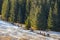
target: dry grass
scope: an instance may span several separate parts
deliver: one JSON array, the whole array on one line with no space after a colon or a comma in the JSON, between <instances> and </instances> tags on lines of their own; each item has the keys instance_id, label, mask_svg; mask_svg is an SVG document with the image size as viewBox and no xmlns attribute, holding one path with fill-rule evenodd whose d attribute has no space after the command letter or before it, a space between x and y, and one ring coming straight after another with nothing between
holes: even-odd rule
<instances>
[{"instance_id":1,"label":"dry grass","mask_svg":"<svg viewBox=\"0 0 60 40\"><path fill-rule=\"evenodd\" d=\"M21 40L30 40L26 38L20 38L22 39L18 39Z\"/></svg>"},{"instance_id":2,"label":"dry grass","mask_svg":"<svg viewBox=\"0 0 60 40\"><path fill-rule=\"evenodd\" d=\"M0 36L0 40L17 40L19 39L14 38L9 36ZM20 38L19 40L29 40L28 38Z\"/></svg>"},{"instance_id":3,"label":"dry grass","mask_svg":"<svg viewBox=\"0 0 60 40\"><path fill-rule=\"evenodd\" d=\"M11 40L11 37L10 37L6 36L8 37L0 36L0 40Z\"/></svg>"}]
</instances>

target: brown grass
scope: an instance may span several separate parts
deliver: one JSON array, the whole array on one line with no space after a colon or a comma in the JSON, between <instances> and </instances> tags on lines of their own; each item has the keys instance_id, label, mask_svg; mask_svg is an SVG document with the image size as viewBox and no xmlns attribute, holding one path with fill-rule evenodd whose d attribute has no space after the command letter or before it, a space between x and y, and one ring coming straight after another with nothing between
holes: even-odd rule
<instances>
[{"instance_id":1,"label":"brown grass","mask_svg":"<svg viewBox=\"0 0 60 40\"><path fill-rule=\"evenodd\" d=\"M0 40L11 40L11 37L10 37L6 36L8 37L0 36Z\"/></svg>"},{"instance_id":2,"label":"brown grass","mask_svg":"<svg viewBox=\"0 0 60 40\"><path fill-rule=\"evenodd\" d=\"M18 39L21 40L30 40L26 38L20 38L22 39Z\"/></svg>"},{"instance_id":3,"label":"brown grass","mask_svg":"<svg viewBox=\"0 0 60 40\"><path fill-rule=\"evenodd\" d=\"M9 36L5 37L7 36L0 36L0 40L19 40L17 39ZM20 38L22 39L18 39L20 40L30 40L27 38Z\"/></svg>"}]
</instances>

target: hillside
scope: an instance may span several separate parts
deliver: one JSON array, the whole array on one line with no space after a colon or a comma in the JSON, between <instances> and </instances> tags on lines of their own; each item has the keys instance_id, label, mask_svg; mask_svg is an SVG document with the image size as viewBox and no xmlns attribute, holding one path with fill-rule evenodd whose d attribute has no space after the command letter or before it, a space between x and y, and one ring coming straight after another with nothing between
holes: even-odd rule
<instances>
[{"instance_id":1,"label":"hillside","mask_svg":"<svg viewBox=\"0 0 60 40\"><path fill-rule=\"evenodd\" d=\"M0 40L60 40L60 0L0 0Z\"/></svg>"},{"instance_id":2,"label":"hillside","mask_svg":"<svg viewBox=\"0 0 60 40\"><path fill-rule=\"evenodd\" d=\"M11 23L0 20L0 40L60 40L60 36L58 36L58 35L60 35L60 33L59 34L56 32L56 34L58 34L57 36L54 36L54 37L46 37L46 36L42 36L43 35L37 34L38 31L36 31L36 33L35 32L32 32L28 30L25 30L22 28L11 24ZM50 32L50 33L52 33ZM54 33L54 32L53 32ZM53 35L54 35L54 34Z\"/></svg>"}]
</instances>

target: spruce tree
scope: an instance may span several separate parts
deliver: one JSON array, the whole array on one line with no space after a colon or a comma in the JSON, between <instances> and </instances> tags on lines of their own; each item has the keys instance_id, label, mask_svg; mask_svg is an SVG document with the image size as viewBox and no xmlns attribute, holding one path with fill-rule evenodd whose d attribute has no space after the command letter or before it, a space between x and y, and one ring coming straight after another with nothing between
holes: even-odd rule
<instances>
[{"instance_id":1,"label":"spruce tree","mask_svg":"<svg viewBox=\"0 0 60 40\"><path fill-rule=\"evenodd\" d=\"M2 9L2 13L1 11L2 15L2 19L7 21L9 16L9 12L8 14L9 10L9 1L8 0L4 0L3 2Z\"/></svg>"},{"instance_id":2,"label":"spruce tree","mask_svg":"<svg viewBox=\"0 0 60 40\"><path fill-rule=\"evenodd\" d=\"M56 0L54 6L53 15L54 25L55 26L51 29L56 31L60 29L59 24L59 23L58 19L59 21L58 16L58 4L57 0Z\"/></svg>"},{"instance_id":3,"label":"spruce tree","mask_svg":"<svg viewBox=\"0 0 60 40\"><path fill-rule=\"evenodd\" d=\"M16 0L10 0L11 4L10 13L9 22L14 22L15 18L15 12L16 4Z\"/></svg>"},{"instance_id":4,"label":"spruce tree","mask_svg":"<svg viewBox=\"0 0 60 40\"><path fill-rule=\"evenodd\" d=\"M31 27L30 18L28 17L25 22L26 27L25 25L26 30L27 29L30 29Z\"/></svg>"},{"instance_id":5,"label":"spruce tree","mask_svg":"<svg viewBox=\"0 0 60 40\"><path fill-rule=\"evenodd\" d=\"M38 22L37 18L39 17L37 17L39 13L40 14L41 10L40 8L41 6L40 2L42 1L40 0L31 0L31 7L30 12L30 16L31 28L35 29L39 29L39 26L36 24L38 24L37 20ZM40 15L39 15L39 16L40 16Z\"/></svg>"},{"instance_id":6,"label":"spruce tree","mask_svg":"<svg viewBox=\"0 0 60 40\"><path fill-rule=\"evenodd\" d=\"M1 14L2 8L3 0L0 0L0 16Z\"/></svg>"},{"instance_id":7,"label":"spruce tree","mask_svg":"<svg viewBox=\"0 0 60 40\"><path fill-rule=\"evenodd\" d=\"M31 27L30 18L30 13L31 1L30 0L26 0L26 12L25 16L26 14L25 19L25 26L26 24L25 28L28 29Z\"/></svg>"},{"instance_id":8,"label":"spruce tree","mask_svg":"<svg viewBox=\"0 0 60 40\"><path fill-rule=\"evenodd\" d=\"M48 17L48 25L47 29L51 29L54 25L53 24L53 15L52 17L53 12L51 6L50 9Z\"/></svg>"},{"instance_id":9,"label":"spruce tree","mask_svg":"<svg viewBox=\"0 0 60 40\"><path fill-rule=\"evenodd\" d=\"M46 0L45 1L43 0L31 0L31 5L30 14L31 26L33 29L40 29L45 30L47 25L47 12L46 3L47 5Z\"/></svg>"},{"instance_id":10,"label":"spruce tree","mask_svg":"<svg viewBox=\"0 0 60 40\"><path fill-rule=\"evenodd\" d=\"M18 0L18 7L19 5L18 9L19 7L17 17L17 22L21 23L25 23L25 16L26 4L25 0Z\"/></svg>"}]
</instances>

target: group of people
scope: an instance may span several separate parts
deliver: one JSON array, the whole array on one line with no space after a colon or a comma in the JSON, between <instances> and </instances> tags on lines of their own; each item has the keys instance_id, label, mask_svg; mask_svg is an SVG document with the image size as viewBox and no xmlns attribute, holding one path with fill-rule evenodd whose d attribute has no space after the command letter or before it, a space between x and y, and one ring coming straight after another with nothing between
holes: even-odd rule
<instances>
[{"instance_id":1,"label":"group of people","mask_svg":"<svg viewBox=\"0 0 60 40\"><path fill-rule=\"evenodd\" d=\"M50 34L42 33L40 30L40 33L36 33L44 36L50 37ZM34 31L31 27L30 30L31 32L35 32Z\"/></svg>"}]
</instances>

